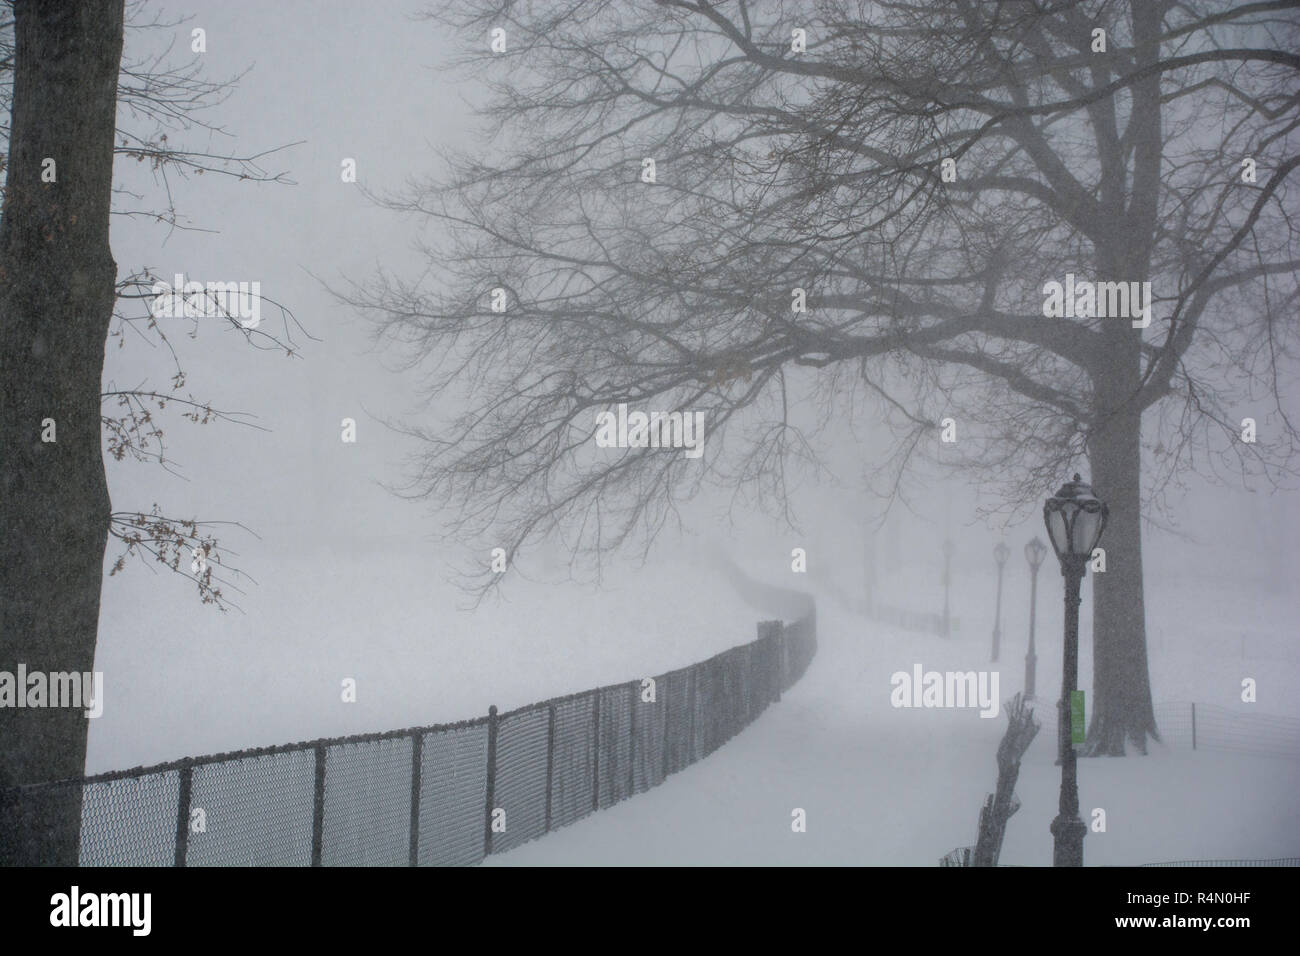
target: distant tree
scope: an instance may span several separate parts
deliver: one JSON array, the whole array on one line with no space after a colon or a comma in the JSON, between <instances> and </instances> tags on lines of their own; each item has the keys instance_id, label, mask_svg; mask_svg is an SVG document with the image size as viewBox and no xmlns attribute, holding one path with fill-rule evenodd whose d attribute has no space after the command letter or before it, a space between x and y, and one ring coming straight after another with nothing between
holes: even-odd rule
<instances>
[{"instance_id":1,"label":"distant tree","mask_svg":"<svg viewBox=\"0 0 1300 956\"><path fill-rule=\"evenodd\" d=\"M564 524L587 556L656 534L675 514L675 501L708 478L785 501L787 463L815 455L795 402L821 422L876 410L892 424L897 443L873 481L894 495L916 456L938 457L941 418L953 418L958 440L941 458L1013 506L1035 506L1087 457L1093 487L1110 504L1106 572L1094 575L1094 698L1087 752L1117 754L1156 735L1148 674L1140 530L1191 467L1215 474L1223 465L1276 482L1290 473L1297 432L1282 403L1295 351L1297 125L1300 121L1300 36L1294 2L959 0L953 2L602 0L535 5L456 0L437 8L468 51L460 63L486 84L491 151L447 157L451 172L384 201L435 225L428 271L414 283L383 273L345 296L379 323L381 333L431 369L431 393L469 399L469 410L448 427L410 429L429 443L408 493L454 503L455 529L517 552L530 538ZM645 447L593 454L593 414L624 401L637 407L704 410L710 431L703 462ZM1150 282L1154 301L1147 330L1125 317L1047 315L1047 282ZM1259 442L1242 441L1242 418L1259 420ZM504 290L505 312L492 310L492 289Z\"/></svg>"}]
</instances>

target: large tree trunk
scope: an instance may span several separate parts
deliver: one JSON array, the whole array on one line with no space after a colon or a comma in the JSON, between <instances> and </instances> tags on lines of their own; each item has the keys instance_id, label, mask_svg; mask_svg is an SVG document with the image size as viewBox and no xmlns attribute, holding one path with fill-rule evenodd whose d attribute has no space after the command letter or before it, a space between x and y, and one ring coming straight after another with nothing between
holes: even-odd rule
<instances>
[{"instance_id":1,"label":"large tree trunk","mask_svg":"<svg viewBox=\"0 0 1300 956\"><path fill-rule=\"evenodd\" d=\"M1094 492L1109 505L1109 520L1099 545L1106 551L1106 571L1093 574L1093 613L1094 675L1093 712L1084 748L1085 755L1124 755L1127 738L1145 755L1147 734L1159 739L1152 708L1146 644L1141 529L1142 329L1133 327L1130 319L1111 317L1102 320L1103 347L1091 371L1094 417L1087 442ZM1132 86L1132 171L1126 196L1123 147L1114 137L1102 144L1101 202L1107 224L1097 244L1098 279L1109 281L1146 281L1149 274L1159 208L1163 145L1160 74L1156 70ZM1158 4L1134 3L1129 6L1137 65L1147 67L1158 61L1162 14Z\"/></svg>"},{"instance_id":2,"label":"large tree trunk","mask_svg":"<svg viewBox=\"0 0 1300 956\"><path fill-rule=\"evenodd\" d=\"M16 49L9 161L0 248L0 671L93 671L110 503L102 455L100 392L105 345L115 299L116 266L108 246L117 86L123 40L123 0L20 0L15 6ZM89 723L79 707L0 708L0 787L83 774ZM74 788L55 800L0 800L0 864L77 864L82 800ZM43 442L44 419L53 419L56 441ZM52 159L56 181L42 181Z\"/></svg>"},{"instance_id":3,"label":"large tree trunk","mask_svg":"<svg viewBox=\"0 0 1300 956\"><path fill-rule=\"evenodd\" d=\"M1141 413L1134 402L1122 404L1107 400L1097 415L1104 422L1090 437L1089 446L1093 490L1109 506L1109 519L1099 545L1106 553L1106 571L1093 573L1093 655L1094 667L1093 710L1084 751L1087 756L1125 754L1125 738L1133 741L1141 753L1146 753L1146 734L1159 739L1152 708L1146 644L1141 535L1140 450ZM1119 358L1098 387L1098 394L1113 397L1132 396L1136 388L1135 362Z\"/></svg>"}]
</instances>

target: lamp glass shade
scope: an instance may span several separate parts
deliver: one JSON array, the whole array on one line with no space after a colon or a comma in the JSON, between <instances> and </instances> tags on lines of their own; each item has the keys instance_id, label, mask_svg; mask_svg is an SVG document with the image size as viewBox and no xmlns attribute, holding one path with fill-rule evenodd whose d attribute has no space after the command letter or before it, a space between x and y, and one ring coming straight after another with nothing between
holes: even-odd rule
<instances>
[{"instance_id":1,"label":"lamp glass shade","mask_svg":"<svg viewBox=\"0 0 1300 956\"><path fill-rule=\"evenodd\" d=\"M1000 566L1006 563L1010 553L1009 547L1003 541L994 547L994 555L996 563Z\"/></svg>"},{"instance_id":2,"label":"lamp glass shade","mask_svg":"<svg viewBox=\"0 0 1300 956\"><path fill-rule=\"evenodd\" d=\"M1035 537L1028 542L1025 546L1025 553L1026 559L1032 568L1036 568L1040 566L1046 554L1047 547L1039 538Z\"/></svg>"},{"instance_id":3,"label":"lamp glass shade","mask_svg":"<svg viewBox=\"0 0 1300 956\"><path fill-rule=\"evenodd\" d=\"M1089 502L1079 507L1075 513L1072 530L1072 553L1078 555L1090 555L1100 538L1104 520L1104 516L1100 508L1089 506L1100 502Z\"/></svg>"},{"instance_id":4,"label":"lamp glass shade","mask_svg":"<svg viewBox=\"0 0 1300 956\"><path fill-rule=\"evenodd\" d=\"M1044 512L1049 539L1058 556L1069 555L1070 538L1065 509L1069 505L1063 505Z\"/></svg>"},{"instance_id":5,"label":"lamp glass shade","mask_svg":"<svg viewBox=\"0 0 1300 956\"><path fill-rule=\"evenodd\" d=\"M1094 496L1090 487L1076 474L1073 480L1062 487L1057 494L1046 501L1044 507L1044 519L1050 541L1060 559L1089 557L1097 544L1104 529L1108 513L1106 505Z\"/></svg>"}]
</instances>

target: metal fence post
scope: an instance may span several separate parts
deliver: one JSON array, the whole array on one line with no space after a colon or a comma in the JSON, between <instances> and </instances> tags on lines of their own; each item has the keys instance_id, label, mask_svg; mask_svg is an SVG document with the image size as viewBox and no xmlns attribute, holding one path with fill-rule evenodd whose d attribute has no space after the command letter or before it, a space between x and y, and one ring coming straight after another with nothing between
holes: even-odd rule
<instances>
[{"instance_id":1,"label":"metal fence post","mask_svg":"<svg viewBox=\"0 0 1300 956\"><path fill-rule=\"evenodd\" d=\"M1191 702L1191 721L1192 743L1192 749L1197 750L1196 708L1195 702Z\"/></svg>"},{"instance_id":2,"label":"metal fence post","mask_svg":"<svg viewBox=\"0 0 1300 956\"><path fill-rule=\"evenodd\" d=\"M781 635L784 629L783 623L779 628L774 629L770 639L769 654L771 662L770 670L771 674L771 680L775 689L774 696L775 702L780 702L782 697L782 686L780 664Z\"/></svg>"},{"instance_id":3,"label":"metal fence post","mask_svg":"<svg viewBox=\"0 0 1300 956\"><path fill-rule=\"evenodd\" d=\"M742 716L743 704L743 694L740 685L740 677L739 654L732 652L724 660L723 674L724 712L726 718L724 733L720 736L719 745L731 739Z\"/></svg>"},{"instance_id":4,"label":"metal fence post","mask_svg":"<svg viewBox=\"0 0 1300 956\"><path fill-rule=\"evenodd\" d=\"M554 752L556 725L556 710L554 705L549 705L548 711L546 791L545 814L545 832L550 832L552 824L554 757Z\"/></svg>"},{"instance_id":5,"label":"metal fence post","mask_svg":"<svg viewBox=\"0 0 1300 956\"><path fill-rule=\"evenodd\" d=\"M697 732L696 725L696 699L698 676L702 665L698 664L691 668L688 695L689 725L689 746L687 759L685 763L689 765L695 761Z\"/></svg>"},{"instance_id":6,"label":"metal fence post","mask_svg":"<svg viewBox=\"0 0 1300 956\"><path fill-rule=\"evenodd\" d=\"M634 680L629 683L630 696L629 721L628 782L628 796L635 794L635 759L636 747L637 713L639 683Z\"/></svg>"},{"instance_id":7,"label":"metal fence post","mask_svg":"<svg viewBox=\"0 0 1300 956\"><path fill-rule=\"evenodd\" d=\"M671 742L670 725L671 712L669 707L670 697L667 692L668 684L667 678L665 675L662 701L664 728L663 741L662 780L666 779L670 771L670 746Z\"/></svg>"},{"instance_id":8,"label":"metal fence post","mask_svg":"<svg viewBox=\"0 0 1300 956\"><path fill-rule=\"evenodd\" d=\"M325 797L326 749L325 744L316 744L315 749L315 775L312 846L312 866L317 867L322 865L323 851L323 824Z\"/></svg>"},{"instance_id":9,"label":"metal fence post","mask_svg":"<svg viewBox=\"0 0 1300 956\"><path fill-rule=\"evenodd\" d=\"M745 727L753 720L754 714L753 706L754 702L751 676L752 672L752 645L745 645L745 651L740 657L739 663L740 679L740 690L742 702L743 721L738 729Z\"/></svg>"},{"instance_id":10,"label":"metal fence post","mask_svg":"<svg viewBox=\"0 0 1300 956\"><path fill-rule=\"evenodd\" d=\"M599 687L593 693L593 781L592 810L596 812L599 808L600 760L600 721L601 695Z\"/></svg>"},{"instance_id":11,"label":"metal fence post","mask_svg":"<svg viewBox=\"0 0 1300 956\"><path fill-rule=\"evenodd\" d=\"M753 720L753 699L751 675L752 663L752 647L747 645L744 654L740 656L740 689L742 704L743 721L737 729L743 729Z\"/></svg>"},{"instance_id":12,"label":"metal fence post","mask_svg":"<svg viewBox=\"0 0 1300 956\"><path fill-rule=\"evenodd\" d=\"M193 763L187 758L179 772L179 787L176 822L176 834L174 863L175 867L185 867L187 863L187 854L190 814L191 816Z\"/></svg>"},{"instance_id":13,"label":"metal fence post","mask_svg":"<svg viewBox=\"0 0 1300 956\"><path fill-rule=\"evenodd\" d=\"M489 855L492 851L493 836L492 827L492 817L494 808L497 765L498 711L495 705L489 707L487 770L486 780L484 834L484 856Z\"/></svg>"},{"instance_id":14,"label":"metal fence post","mask_svg":"<svg viewBox=\"0 0 1300 956\"><path fill-rule=\"evenodd\" d=\"M784 624L780 621L758 622L757 631L761 644L762 659L768 664L764 669L768 685L774 685L774 689L769 687L769 701L779 702L781 698L780 676L778 666L778 643Z\"/></svg>"},{"instance_id":15,"label":"metal fence post","mask_svg":"<svg viewBox=\"0 0 1300 956\"><path fill-rule=\"evenodd\" d=\"M744 659L745 655L740 648L731 654L730 664L731 680L727 683L731 689L731 697L729 709L730 718L728 730L725 739L730 740L744 725L747 718L747 708L745 694L744 667Z\"/></svg>"},{"instance_id":16,"label":"metal fence post","mask_svg":"<svg viewBox=\"0 0 1300 956\"><path fill-rule=\"evenodd\" d=\"M787 632L784 625L778 635L778 662L779 684L783 691L787 687L788 661Z\"/></svg>"},{"instance_id":17,"label":"metal fence post","mask_svg":"<svg viewBox=\"0 0 1300 956\"><path fill-rule=\"evenodd\" d=\"M423 734L417 732L412 737L412 755L410 801L409 858L409 865L413 867L418 866L419 844L419 825L421 798L421 787Z\"/></svg>"}]
</instances>

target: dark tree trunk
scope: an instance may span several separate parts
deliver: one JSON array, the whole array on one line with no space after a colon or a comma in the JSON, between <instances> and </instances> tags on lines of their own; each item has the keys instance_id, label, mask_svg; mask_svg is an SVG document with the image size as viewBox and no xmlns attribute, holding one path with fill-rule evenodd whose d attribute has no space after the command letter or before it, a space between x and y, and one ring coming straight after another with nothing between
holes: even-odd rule
<instances>
[{"instance_id":1,"label":"dark tree trunk","mask_svg":"<svg viewBox=\"0 0 1300 956\"><path fill-rule=\"evenodd\" d=\"M1124 755L1126 738L1145 754L1147 733L1159 740L1152 708L1146 642L1141 538L1140 443L1141 413L1134 402L1122 403L1112 399L1133 395L1137 387L1136 362L1118 356L1098 386L1098 394L1111 397L1097 414L1102 423L1094 431L1088 444L1093 490L1109 506L1109 519L1100 544L1106 554L1106 571L1092 573L1094 669L1092 716L1084 750L1085 755Z\"/></svg>"},{"instance_id":2,"label":"dark tree trunk","mask_svg":"<svg viewBox=\"0 0 1300 956\"><path fill-rule=\"evenodd\" d=\"M108 246L117 87L123 40L123 0L20 0L14 6L16 48L9 157L4 210L0 228L0 671L93 671L101 584L110 508L102 454L100 392L105 345L115 299L116 266ZM82 709L69 707L19 708L0 708L0 786L38 782L83 774L89 725ZM56 801L0 800L0 864L77 864L81 794L72 791ZM54 419L56 442L42 442L44 419ZM56 182L42 181L47 159L53 159Z\"/></svg>"},{"instance_id":3,"label":"dark tree trunk","mask_svg":"<svg viewBox=\"0 0 1300 956\"><path fill-rule=\"evenodd\" d=\"M1090 372L1093 386L1093 415L1088 444L1093 491L1109 505L1110 518L1099 545L1106 551L1106 572L1092 574L1094 667L1093 709L1083 754L1123 756L1128 739L1145 755L1147 734L1159 740L1152 707L1146 643L1141 530L1142 331L1125 318L1111 317L1102 320L1103 348ZM1097 241L1098 278L1109 281L1148 281L1158 218L1163 147L1160 74L1155 71L1132 86L1132 114L1129 120L1133 165L1127 198L1125 193L1124 150L1113 136L1103 145L1103 210L1108 224ZM1136 63L1147 68L1159 59L1162 13L1158 4L1133 4L1130 8Z\"/></svg>"}]
</instances>

